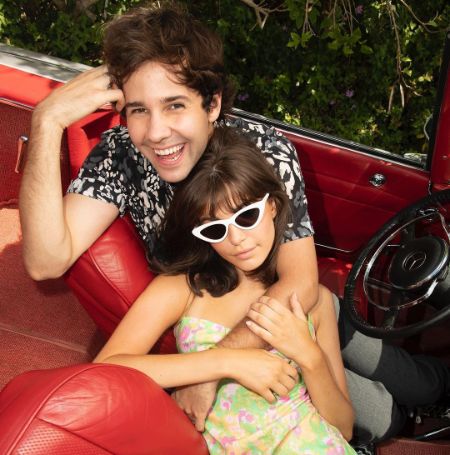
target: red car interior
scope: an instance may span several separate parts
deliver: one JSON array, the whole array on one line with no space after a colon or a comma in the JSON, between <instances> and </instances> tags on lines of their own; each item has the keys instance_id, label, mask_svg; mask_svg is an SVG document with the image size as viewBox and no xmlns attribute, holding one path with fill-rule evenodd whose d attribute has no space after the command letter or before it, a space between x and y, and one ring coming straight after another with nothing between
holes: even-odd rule
<instances>
[{"instance_id":1,"label":"red car interior","mask_svg":"<svg viewBox=\"0 0 450 455\"><path fill-rule=\"evenodd\" d=\"M207 450L202 437L166 392L146 376L132 369L110 365L82 364L56 369L31 371L14 378L0 393L0 454L186 454L206 454ZM407 164L403 165L384 159L285 131L297 148L306 184L310 215L315 229L319 260L320 281L342 297L347 274L359 249L384 222L399 210L425 195L430 181L430 172ZM116 220L94 244L87 250L67 273L65 279L81 304L104 335L108 337L137 297L152 279L141 242L131 221L127 217ZM7 149L23 150L24 145L15 141L21 131L13 129L16 123L29 123L33 107L60 83L0 65L0 117L11 126L12 134L1 140ZM68 128L61 156L64 189L76 173L90 149L99 141L101 132L120 122L119 116L109 109L104 109ZM0 200L5 201L17 198L20 176L2 175L0 168L0 179L9 181ZM176 352L173 334L169 329L154 348L155 353ZM386 175L386 185L379 189L369 184L370 177L378 173ZM440 454L448 453L448 447L430 444L423 453ZM377 454L391 454L395 440L379 446ZM397 453L413 453L407 441L397 441ZM11 116L9 99L15 100L14 116L26 116L25 121ZM435 164L433 172L442 173L441 165ZM15 167L18 157L13 156L8 158ZM450 103L447 99L447 118Z\"/></svg>"}]
</instances>

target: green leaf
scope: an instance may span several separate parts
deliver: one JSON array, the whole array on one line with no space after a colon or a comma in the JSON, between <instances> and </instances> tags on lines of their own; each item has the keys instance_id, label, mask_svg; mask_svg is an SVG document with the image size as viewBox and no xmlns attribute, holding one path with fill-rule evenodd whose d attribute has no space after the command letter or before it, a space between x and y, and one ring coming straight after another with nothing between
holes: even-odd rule
<instances>
[{"instance_id":1,"label":"green leaf","mask_svg":"<svg viewBox=\"0 0 450 455\"><path fill-rule=\"evenodd\" d=\"M372 54L373 54L373 49L370 47L364 44L361 44L360 49L362 53L367 55Z\"/></svg>"}]
</instances>

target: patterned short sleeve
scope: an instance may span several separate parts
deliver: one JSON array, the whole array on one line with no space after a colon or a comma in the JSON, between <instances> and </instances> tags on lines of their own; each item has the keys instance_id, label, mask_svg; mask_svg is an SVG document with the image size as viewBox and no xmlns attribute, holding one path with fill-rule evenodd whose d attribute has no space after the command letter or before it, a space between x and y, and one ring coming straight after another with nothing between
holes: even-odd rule
<instances>
[{"instance_id":1,"label":"patterned short sleeve","mask_svg":"<svg viewBox=\"0 0 450 455\"><path fill-rule=\"evenodd\" d=\"M305 190L305 183L301 170L296 149L290 141L283 135L277 131L273 131L273 136L270 136L262 150L269 162L271 162L283 182L290 201L292 217L285 234L285 241L293 240L314 235L314 230L308 212L308 205Z\"/></svg>"},{"instance_id":2,"label":"patterned short sleeve","mask_svg":"<svg viewBox=\"0 0 450 455\"><path fill-rule=\"evenodd\" d=\"M284 238L285 242L314 235L314 231L312 225L308 212L308 206L305 191L305 183L302 175L297 153L295 148L288 138L279 132L275 128L259 123L252 123L239 118L227 121L227 124L241 129L252 137L266 158L272 165L284 184L286 192L289 198L291 207L291 221L288 225Z\"/></svg>"},{"instance_id":3,"label":"patterned short sleeve","mask_svg":"<svg viewBox=\"0 0 450 455\"><path fill-rule=\"evenodd\" d=\"M114 204L119 210L121 216L123 216L127 207L127 194L124 183L127 179L126 172L126 151L121 145L120 133L124 130L114 128L103 133L101 140L92 150L85 160L77 176L70 184L67 190L68 193L73 193L80 194L106 202Z\"/></svg>"}]
</instances>

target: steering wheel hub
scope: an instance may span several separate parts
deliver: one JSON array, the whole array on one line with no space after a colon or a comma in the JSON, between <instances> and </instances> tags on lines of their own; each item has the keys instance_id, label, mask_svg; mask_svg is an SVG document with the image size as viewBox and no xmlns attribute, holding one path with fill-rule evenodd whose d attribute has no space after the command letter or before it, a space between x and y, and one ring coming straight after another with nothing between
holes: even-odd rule
<instances>
[{"instance_id":1,"label":"steering wheel hub","mask_svg":"<svg viewBox=\"0 0 450 455\"><path fill-rule=\"evenodd\" d=\"M389 279L392 285L397 289L406 291L417 289L440 275L448 263L449 253L449 249L447 243L441 238L434 236L428 236L411 240L399 248L394 257L391 263L389 271Z\"/></svg>"}]
</instances>

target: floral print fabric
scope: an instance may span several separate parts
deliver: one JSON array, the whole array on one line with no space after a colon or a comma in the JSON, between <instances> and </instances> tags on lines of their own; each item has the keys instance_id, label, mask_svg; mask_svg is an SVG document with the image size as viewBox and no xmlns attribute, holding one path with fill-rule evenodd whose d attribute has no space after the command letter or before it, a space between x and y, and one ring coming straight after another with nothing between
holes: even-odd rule
<instances>
[{"instance_id":1,"label":"floral print fabric","mask_svg":"<svg viewBox=\"0 0 450 455\"><path fill-rule=\"evenodd\" d=\"M231 380L222 380L219 384L216 399L206 421L204 436L212 455L224 454L233 455L273 454L286 455L290 454L329 455L356 454L351 447L337 430L323 419L312 404L301 375L299 381L287 397L281 397L273 404L268 403L265 399ZM179 352L194 352L213 348L231 329L208 320L188 316L184 316L174 328Z\"/></svg>"}]
</instances>

